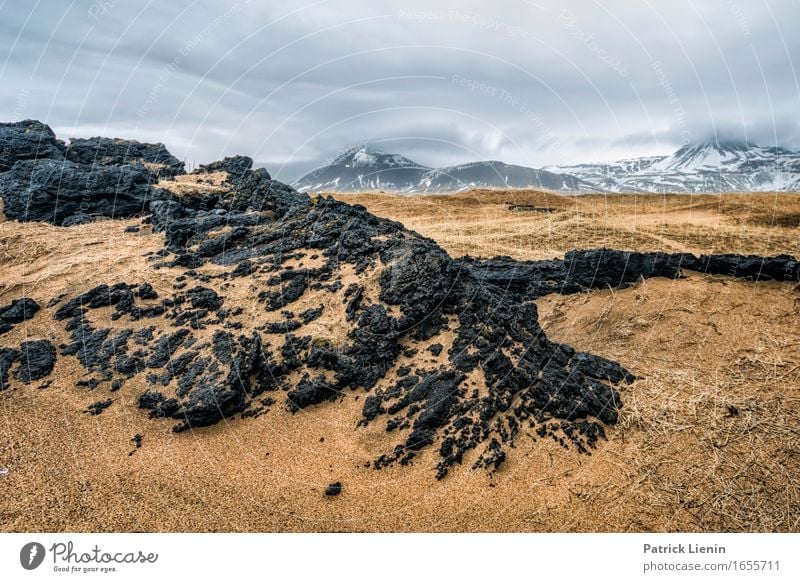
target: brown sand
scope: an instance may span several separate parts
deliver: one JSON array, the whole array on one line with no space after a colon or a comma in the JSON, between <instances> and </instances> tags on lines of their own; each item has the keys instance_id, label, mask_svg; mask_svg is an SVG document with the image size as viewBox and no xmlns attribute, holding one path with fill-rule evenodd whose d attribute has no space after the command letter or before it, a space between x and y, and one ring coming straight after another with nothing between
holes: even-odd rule
<instances>
[{"instance_id":1,"label":"brown sand","mask_svg":"<svg viewBox=\"0 0 800 582\"><path fill-rule=\"evenodd\" d=\"M624 291L545 297L538 302L542 324L552 338L617 360L642 379L624 389L621 419L590 457L565 450L546 440L522 437L496 475L468 469L471 459L441 482L434 479L435 450L423 451L411 466L370 470L363 465L395 443L378 424L356 429L364 394L352 391L340 402L323 404L292 415L278 403L259 418L235 419L211 427L174 435L171 422L148 420L134 400L143 387L131 383L114 395L116 403L96 418L82 412L89 403L108 397L73 387L80 368L67 358L60 358L49 387L16 385L0 394L0 466L9 467L8 477L0 477L0 531L585 531L700 530L799 531L800 527L800 352L800 293L793 284L757 283L693 274L683 281L650 280ZM559 255L570 248L593 246L600 231L609 246L672 250L672 245L718 252L798 252L798 228L762 224L772 209L768 195L736 214L685 207L670 198L667 209L645 208L624 197L582 202L536 193L537 205L545 197L591 229L570 231L549 214L516 213L505 223L491 219L507 209L500 193L487 193L459 200L354 196L379 214L401 219L422 233L439 238L452 254L509 254L522 258ZM108 222L62 229L40 224L0 223L0 304L26 294L43 304L62 291L73 294L104 282L149 282L162 291L174 278L150 269L141 254L161 248L160 235L120 233L131 221ZM63 331L45 311L3 337L3 344L15 344L28 336L63 341ZM342 481L341 496L324 497L326 484ZM144 436L142 449L136 449L130 439L138 432Z\"/></svg>"}]
</instances>

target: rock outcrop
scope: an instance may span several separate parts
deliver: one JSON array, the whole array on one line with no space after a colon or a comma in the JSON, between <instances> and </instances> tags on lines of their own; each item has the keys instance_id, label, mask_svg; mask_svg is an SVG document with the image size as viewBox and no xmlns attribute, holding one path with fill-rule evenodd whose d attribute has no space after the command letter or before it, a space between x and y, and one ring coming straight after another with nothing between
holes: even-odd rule
<instances>
[{"instance_id":1,"label":"rock outcrop","mask_svg":"<svg viewBox=\"0 0 800 582\"><path fill-rule=\"evenodd\" d=\"M44 221L63 226L72 226L92 221L97 216L116 218L128 217L148 212L150 201L170 197L152 185L161 178L171 178L184 172L183 164L168 152L162 144L148 144L135 141L105 138L73 139L68 146L58 140L50 127L38 121L27 120L21 122L0 124L0 195L3 199L5 215L11 219L23 221Z\"/></svg>"},{"instance_id":2,"label":"rock outcrop","mask_svg":"<svg viewBox=\"0 0 800 582\"><path fill-rule=\"evenodd\" d=\"M10 170L0 175L0 194L3 198L5 214L8 218L23 221L42 221L60 225L67 221L67 225L86 221L80 216L97 215L113 218L123 218L137 215L147 212L151 200L168 198L165 193L152 187L150 171L140 165L95 166L47 159L43 160L29 160L17 162ZM80 217L69 221L74 216Z\"/></svg>"},{"instance_id":3,"label":"rock outcrop","mask_svg":"<svg viewBox=\"0 0 800 582\"><path fill-rule=\"evenodd\" d=\"M19 160L42 160L46 159L63 160L65 156L66 146L62 141L58 140L50 127L38 121L32 120L25 120L20 122L0 123L0 172L8 171Z\"/></svg>"},{"instance_id":4,"label":"rock outcrop","mask_svg":"<svg viewBox=\"0 0 800 582\"><path fill-rule=\"evenodd\" d=\"M252 171L253 159L247 156L235 155L237 156L226 157L220 160L205 165L201 165L192 173L199 174L205 174L214 173L222 171L228 173L228 183L237 184ZM269 180L269 174L265 175Z\"/></svg>"},{"instance_id":5,"label":"rock outcrop","mask_svg":"<svg viewBox=\"0 0 800 582\"><path fill-rule=\"evenodd\" d=\"M67 160L80 164L90 165L111 166L133 164L141 164L151 171L156 180L160 178L168 178L185 173L184 163L172 155L166 148L164 144L158 143L153 144L114 138L92 137L94 138L71 138L65 154Z\"/></svg>"},{"instance_id":6,"label":"rock outcrop","mask_svg":"<svg viewBox=\"0 0 800 582\"><path fill-rule=\"evenodd\" d=\"M33 317L40 308L39 304L35 300L24 297L11 301L8 305L0 306L0 334L8 333L15 325L23 322Z\"/></svg>"}]
</instances>

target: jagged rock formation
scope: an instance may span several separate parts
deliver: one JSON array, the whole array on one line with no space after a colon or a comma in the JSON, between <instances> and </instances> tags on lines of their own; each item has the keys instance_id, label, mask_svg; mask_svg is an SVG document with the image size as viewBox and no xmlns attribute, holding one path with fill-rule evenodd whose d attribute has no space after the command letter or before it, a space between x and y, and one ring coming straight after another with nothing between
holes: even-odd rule
<instances>
[{"instance_id":1,"label":"jagged rock formation","mask_svg":"<svg viewBox=\"0 0 800 582\"><path fill-rule=\"evenodd\" d=\"M4 334L11 330L13 326L33 317L40 308L39 304L32 299L24 297L11 301L8 305L0 307L0 334Z\"/></svg>"},{"instance_id":2,"label":"jagged rock formation","mask_svg":"<svg viewBox=\"0 0 800 582\"><path fill-rule=\"evenodd\" d=\"M0 123L0 172L8 171L19 160L41 160L46 159L63 160L66 149L65 145L62 141L58 140L50 127L38 121L32 120L25 120L20 122Z\"/></svg>"},{"instance_id":3,"label":"jagged rock formation","mask_svg":"<svg viewBox=\"0 0 800 582\"><path fill-rule=\"evenodd\" d=\"M253 159L247 156L236 155L231 157L226 157L220 160L204 165L200 165L198 169L193 172L195 174L208 174L222 171L227 173L229 183L236 184L241 181L252 169L253 163ZM268 173L266 178L269 179Z\"/></svg>"},{"instance_id":4,"label":"jagged rock formation","mask_svg":"<svg viewBox=\"0 0 800 582\"><path fill-rule=\"evenodd\" d=\"M548 340L539 324L534 299L548 293L573 293L595 288L622 288L645 276L680 277L681 267L751 278L800 279L800 268L794 257L752 257L620 252L606 249L570 252L563 260L523 262L504 257L488 260L452 259L433 241L360 207L321 197L312 198L272 179L266 171L248 169L232 180L225 167L237 172L241 165L226 161L199 175L201 180L222 172L220 183L198 197L184 190L149 201L150 223L164 238L164 249L150 256L152 269L174 275L173 291L159 294L146 279L96 287L55 299L35 315L32 305L16 303L2 309L2 317L52 317L67 339L54 348L46 339L0 348L0 387L33 381L50 375L55 358L74 358L85 371L75 386L99 392L99 399L85 411L96 416L113 404L117 390L134 390L140 407L153 419L170 419L176 432L209 425L234 416L257 417L271 406L282 406L290 413L333 404L350 393L365 397L359 427L379 423L395 437L395 445L371 461L375 468L412 462L424 448L437 449L436 474L441 478L476 449L472 467L498 469L516 439L524 433L555 439L563 445L588 453L604 435L604 426L615 423L622 403L619 388L635 377L618 363Z\"/></svg>"},{"instance_id":5,"label":"jagged rock formation","mask_svg":"<svg viewBox=\"0 0 800 582\"><path fill-rule=\"evenodd\" d=\"M152 175L144 166L135 165L91 166L72 162L44 159L19 161L8 171L0 175L0 193L4 201L4 212L8 218L23 221L42 221L65 226L90 220L89 215L98 215L115 218L134 216L146 212L151 200L165 197L164 193L151 186Z\"/></svg>"},{"instance_id":6,"label":"jagged rock formation","mask_svg":"<svg viewBox=\"0 0 800 582\"><path fill-rule=\"evenodd\" d=\"M55 349L49 341L45 339L23 341L17 349L6 347L0 348L0 392L8 387L9 373L12 366L17 363L15 374L15 378L20 382L27 384L45 377L52 372L56 359Z\"/></svg>"},{"instance_id":7,"label":"jagged rock formation","mask_svg":"<svg viewBox=\"0 0 800 582\"><path fill-rule=\"evenodd\" d=\"M682 269L717 275L722 275L753 280L800 281L800 262L790 255L779 255L774 257L748 256L729 254L696 256L686 253L630 252L605 249L584 251L571 251L565 254L564 260L540 261L520 261L507 257L498 257L488 260L463 259L466 267L472 271L474 275L487 283L506 289L525 299L533 300L551 293L568 294L603 288L619 289L627 287L643 278L657 277L680 278Z\"/></svg>"},{"instance_id":8,"label":"jagged rock formation","mask_svg":"<svg viewBox=\"0 0 800 582\"><path fill-rule=\"evenodd\" d=\"M185 173L184 164L170 153L162 143L153 144L113 138L94 137L92 138L71 138L66 150L66 159L79 164L109 166L135 164L141 164L151 171L156 178L167 178Z\"/></svg>"},{"instance_id":9,"label":"jagged rock formation","mask_svg":"<svg viewBox=\"0 0 800 582\"><path fill-rule=\"evenodd\" d=\"M162 144L148 144L135 141L105 138L73 139L67 147L57 139L50 127L37 121L0 124L0 195L3 199L5 213L8 218L23 221L44 221L59 225L68 226L90 222L97 216L116 218L133 216L147 212L150 201L167 197L165 193L151 185L161 177L173 177L184 172L182 163L171 155Z\"/></svg>"},{"instance_id":10,"label":"jagged rock formation","mask_svg":"<svg viewBox=\"0 0 800 582\"><path fill-rule=\"evenodd\" d=\"M375 466L410 462L421 449L438 443L440 478L472 448L487 447L476 465L499 466L507 444L530 427L587 451L603 433L602 423L614 423L621 401L614 385L634 378L616 363L548 341L538 324L535 306L527 299L484 280L464 261L454 261L431 240L367 213L364 208L322 198L313 199L285 188L276 194L272 181L253 175L243 198L264 192L257 208L194 210L176 200L154 203L153 225L165 232L165 253L154 258L154 268L188 266L184 279L195 279L195 287L160 299L146 283L98 287L62 303L52 316L70 333L71 341L59 347L61 356L75 356L92 376L82 384L91 388L120 389L128 379L143 373L151 387L140 396L140 405L154 417L176 418L175 430L207 425L248 409L257 414L265 393L284 392L286 408L295 411L338 399L349 390L367 390L362 423L385 421L387 430L399 433L397 447L375 459ZM254 284L256 308L245 316L242 305L228 301L225 288ZM118 328L100 328L93 319L92 310L113 305ZM203 268L213 265L226 268L212 275ZM148 320L161 324L142 328L140 322ZM426 349L434 358L416 358Z\"/></svg>"}]
</instances>

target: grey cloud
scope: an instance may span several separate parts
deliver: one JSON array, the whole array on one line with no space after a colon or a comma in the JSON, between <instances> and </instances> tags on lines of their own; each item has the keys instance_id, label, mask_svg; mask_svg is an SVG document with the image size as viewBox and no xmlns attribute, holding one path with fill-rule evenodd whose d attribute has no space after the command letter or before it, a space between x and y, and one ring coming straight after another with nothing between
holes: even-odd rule
<instances>
[{"instance_id":1,"label":"grey cloud","mask_svg":"<svg viewBox=\"0 0 800 582\"><path fill-rule=\"evenodd\" d=\"M19 34L19 41L0 69L0 106L3 118L36 117L48 121L63 137L103 134L164 141L176 155L196 164L236 152L251 155L285 179L294 179L353 143L368 142L434 166L485 158L534 165L670 152L685 140L723 135L800 149L800 129L797 116L800 93L794 61L800 57L800 5L790 0L768 2L675 0L669 3L608 0L602 3L511 0L507 2L394 0L366 3L353 0L304 1L301 5L243 0L130 3L111 0L1 5L0 36L8 47ZM454 83L454 74L474 84Z\"/></svg>"}]
</instances>

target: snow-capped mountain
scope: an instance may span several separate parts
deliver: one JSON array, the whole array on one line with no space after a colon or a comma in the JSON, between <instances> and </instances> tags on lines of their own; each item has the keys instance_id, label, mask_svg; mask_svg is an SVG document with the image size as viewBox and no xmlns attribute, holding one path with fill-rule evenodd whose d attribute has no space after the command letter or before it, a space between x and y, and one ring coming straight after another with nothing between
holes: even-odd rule
<instances>
[{"instance_id":1,"label":"snow-capped mountain","mask_svg":"<svg viewBox=\"0 0 800 582\"><path fill-rule=\"evenodd\" d=\"M305 175L292 185L299 190L315 192L332 191L366 191L379 190L412 193L458 192L472 188L532 188L571 192L587 192L596 191L596 187L572 176L494 161L484 161L434 169L414 162L400 155L373 151L361 145L349 149L329 164Z\"/></svg>"},{"instance_id":2,"label":"snow-capped mountain","mask_svg":"<svg viewBox=\"0 0 800 582\"><path fill-rule=\"evenodd\" d=\"M582 163L573 165L551 166L544 168L554 172L561 172L571 175L596 186L603 190L618 191L618 182L630 176L644 171L653 164L666 158L668 156L655 156L620 160L612 162L590 163Z\"/></svg>"},{"instance_id":3,"label":"snow-capped mountain","mask_svg":"<svg viewBox=\"0 0 800 582\"><path fill-rule=\"evenodd\" d=\"M624 160L618 162L561 166L555 166L548 169L572 174L606 191L619 192L682 192L769 191L800 191L800 153L777 147L766 147L731 141L714 141L684 146L671 155Z\"/></svg>"},{"instance_id":4,"label":"snow-capped mountain","mask_svg":"<svg viewBox=\"0 0 800 582\"><path fill-rule=\"evenodd\" d=\"M295 188L303 192L336 191L360 191L383 190L405 192L414 190L420 182L423 175L431 169L397 154L390 154L374 151L369 151L366 145L357 145L343 152L330 163L307 174L293 184Z\"/></svg>"},{"instance_id":5,"label":"snow-capped mountain","mask_svg":"<svg viewBox=\"0 0 800 582\"><path fill-rule=\"evenodd\" d=\"M778 147L766 147L731 141L715 140L703 143L683 146L671 155L636 158L609 162L562 165L536 169L493 161L482 161L435 169L417 163L401 155L373 151L362 145L351 148L336 158L333 162L306 175L293 185L301 191L368 191L379 190L409 193L457 192L473 188L534 188L573 193L606 192L637 192L641 193L755 191L800 191L800 153Z\"/></svg>"},{"instance_id":6,"label":"snow-capped mountain","mask_svg":"<svg viewBox=\"0 0 800 582\"><path fill-rule=\"evenodd\" d=\"M570 192L589 192L596 191L595 187L571 175L507 164L497 161L482 161L431 170L423 175L421 183L421 190L427 192L455 192L472 188L531 188Z\"/></svg>"}]
</instances>

